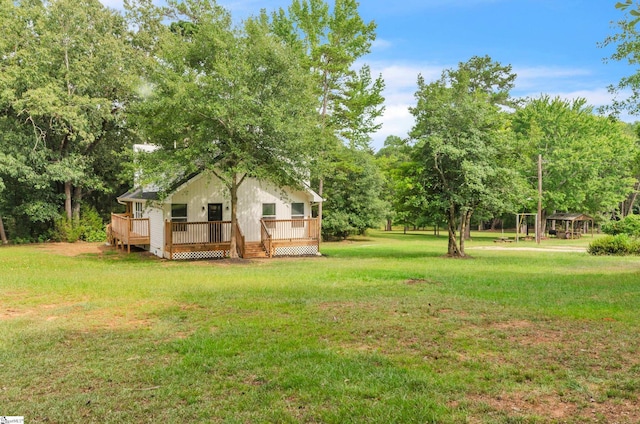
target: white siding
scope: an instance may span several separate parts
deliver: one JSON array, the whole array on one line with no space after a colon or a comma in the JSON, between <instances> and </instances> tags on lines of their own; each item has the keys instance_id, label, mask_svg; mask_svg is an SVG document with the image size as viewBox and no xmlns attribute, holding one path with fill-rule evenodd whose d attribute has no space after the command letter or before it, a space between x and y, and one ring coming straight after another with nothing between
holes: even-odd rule
<instances>
[{"instance_id":1,"label":"white siding","mask_svg":"<svg viewBox=\"0 0 640 424\"><path fill-rule=\"evenodd\" d=\"M149 206L143 213L150 219L150 252L161 258L164 257L164 213L162 209L158 207L153 207Z\"/></svg>"},{"instance_id":2,"label":"white siding","mask_svg":"<svg viewBox=\"0 0 640 424\"><path fill-rule=\"evenodd\" d=\"M219 203L223 204L223 221L231 221L230 204L230 197L224 185L214 176L208 177L201 174L192 179L188 184L180 188L167 199L166 203L183 204L187 204L187 222L206 222L208 219L208 204Z\"/></svg>"},{"instance_id":3,"label":"white siding","mask_svg":"<svg viewBox=\"0 0 640 424\"><path fill-rule=\"evenodd\" d=\"M273 185L268 183L262 183L254 179L247 179L239 189L238 198L238 219L242 230L245 236L246 241L250 242L255 241L260 241L261 235L260 220L262 216L262 203L274 203L276 207L276 219L291 219L291 203L305 203L305 217L309 217L311 208L309 201L309 195L305 192L277 188Z\"/></svg>"},{"instance_id":4,"label":"white siding","mask_svg":"<svg viewBox=\"0 0 640 424\"><path fill-rule=\"evenodd\" d=\"M217 177L200 174L181 187L166 199L162 209L155 207L145 210L145 216L151 217L151 252L162 257L164 253L164 222L171 219L171 204L187 204L187 222L206 222L208 218L208 203L219 203L223 205L223 221L231 221L231 204L228 190ZM303 191L294 191L287 189L280 189L269 183L262 183L252 178L247 178L239 188L238 197L238 222L247 242L260 241L261 235L260 220L262 216L262 203L274 203L276 207L276 219L291 219L291 203L304 203L305 211L304 217L311 217L310 193Z\"/></svg>"},{"instance_id":5,"label":"white siding","mask_svg":"<svg viewBox=\"0 0 640 424\"><path fill-rule=\"evenodd\" d=\"M294 191L277 188L271 184L260 182L252 178L247 178L239 188L238 197L238 222L247 242L260 241L261 236L260 225L263 203L276 203L276 219L291 219L291 202L300 202L305 204L305 217L310 217L309 193L302 191ZM187 216L189 222L203 222L208 220L208 203L221 203L223 207L223 221L231 221L230 195L228 190L217 177L200 174L187 184L180 188L167 199L167 203L187 204Z\"/></svg>"}]
</instances>

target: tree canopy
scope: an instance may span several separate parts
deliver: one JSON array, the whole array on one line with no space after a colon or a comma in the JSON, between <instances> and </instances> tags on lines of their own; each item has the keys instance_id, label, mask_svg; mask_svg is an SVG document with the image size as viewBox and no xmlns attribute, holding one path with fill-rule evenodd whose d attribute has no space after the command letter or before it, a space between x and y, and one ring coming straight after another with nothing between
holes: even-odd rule
<instances>
[{"instance_id":1,"label":"tree canopy","mask_svg":"<svg viewBox=\"0 0 640 424\"><path fill-rule=\"evenodd\" d=\"M0 212L10 214L15 221L14 232L24 227L37 230L39 224L48 225L59 216L59 208L63 207L66 217L78 219L84 196L97 192L113 193L119 185L118 169L114 169L106 155L119 156L126 148L125 110L135 93L133 89L136 73L136 52L129 43L127 23L119 13L105 7L97 0L54 0L46 2L16 2L3 0L0 15L3 39L0 43L0 125L3 134L0 140L0 177L8 187Z\"/></svg>"},{"instance_id":2,"label":"tree canopy","mask_svg":"<svg viewBox=\"0 0 640 424\"><path fill-rule=\"evenodd\" d=\"M154 91L138 107L142 132L161 148L147 158L146 176L166 190L175 180L195 172L210 171L223 181L231 193L232 239L231 256L235 256L235 225L238 188L248 176L283 186L298 187L309 178L308 171L319 129L312 80L300 61L297 52L274 36L266 21L259 19L247 19L240 27L233 27L229 13L214 2L204 1L169 2L172 12L179 18L178 23L163 33L156 60L149 72L149 82ZM169 168L173 174L167 176Z\"/></svg>"},{"instance_id":3,"label":"tree canopy","mask_svg":"<svg viewBox=\"0 0 640 424\"><path fill-rule=\"evenodd\" d=\"M0 209L0 221L13 239L33 240L51 238L55 226L76 224L84 214L107 216L114 208L114 198L132 181L132 144L146 141L160 147L143 160L145 178L166 191L173 183L197 172L212 172L228 187L235 221L235 194L248 176L288 187L309 181L326 200L325 237L340 237L365 231L382 223L412 225L447 223L450 256L464 256L464 238L473 218L478 223L515 211L532 210L537 198L536 156L543 156L543 206L545 212L578 210L597 216L624 216L637 210L640 161L638 127L619 122L615 115L623 110L640 113L640 77L636 71L610 89L620 95L629 90L631 95L612 104L610 117L598 116L584 99L569 101L548 97L514 100L510 95L517 78L510 65L503 65L486 56L475 56L431 82L420 77L411 113L415 120L409 139L391 137L374 157L370 136L381 127L384 81L362 62L376 38L376 23L362 18L357 0L293 0L288 8L262 12L239 23L213 0L168 0L166 6L156 7L151 0L127 0L124 13L103 6L99 0L0 1ZM611 59L640 63L637 27L640 17L637 1L625 0L616 5L624 13L615 33L602 43L617 47Z\"/></svg>"},{"instance_id":4,"label":"tree canopy","mask_svg":"<svg viewBox=\"0 0 640 424\"><path fill-rule=\"evenodd\" d=\"M556 211L577 211L595 215L602 212L614 210L632 189L635 179L632 174L632 164L638 151L635 140L625 129L625 124L608 118L596 116L583 99L569 101L543 96L536 99L531 99L513 115L513 129L519 141L523 176L534 186L537 179L536 163L538 155L543 155L543 206L547 214Z\"/></svg>"},{"instance_id":5,"label":"tree canopy","mask_svg":"<svg viewBox=\"0 0 640 424\"><path fill-rule=\"evenodd\" d=\"M506 113L498 107L496 99L506 99L498 93L508 88L508 82L513 80L509 67L503 67L496 63L473 57L469 62L461 63L458 68L444 71L440 79L428 84L420 76L416 95L417 105L410 109L415 118L415 124L409 136L415 141L414 161L419 168L416 181L422 186L429 206L439 211L447 218L449 243L448 254L455 257L464 257L464 233L474 211L481 208L499 212L510 209L514 200L514 184L518 179L514 170L509 165L513 151ZM486 80L480 77L489 67L491 77ZM456 231L460 227L460 238L456 239Z\"/></svg>"}]
</instances>

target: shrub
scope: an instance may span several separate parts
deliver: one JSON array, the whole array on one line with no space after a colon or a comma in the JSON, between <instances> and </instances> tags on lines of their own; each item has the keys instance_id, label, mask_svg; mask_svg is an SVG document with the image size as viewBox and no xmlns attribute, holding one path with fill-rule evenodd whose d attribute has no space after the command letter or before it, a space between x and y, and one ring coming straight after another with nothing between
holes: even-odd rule
<instances>
[{"instance_id":1,"label":"shrub","mask_svg":"<svg viewBox=\"0 0 640 424\"><path fill-rule=\"evenodd\" d=\"M52 237L54 241L62 241L66 242L73 243L79 240L81 232L80 225L74 225L73 220L69 220L65 215L55 221L53 234Z\"/></svg>"},{"instance_id":2,"label":"shrub","mask_svg":"<svg viewBox=\"0 0 640 424\"><path fill-rule=\"evenodd\" d=\"M640 237L640 215L634 215L629 215L621 220L617 221L610 221L603 224L602 227L603 232L610 235L625 234L634 237Z\"/></svg>"},{"instance_id":3,"label":"shrub","mask_svg":"<svg viewBox=\"0 0 640 424\"><path fill-rule=\"evenodd\" d=\"M626 234L618 234L616 235L609 235L595 240L591 242L587 250L591 255L616 255L620 256L625 255L640 255L640 240L631 238Z\"/></svg>"},{"instance_id":4,"label":"shrub","mask_svg":"<svg viewBox=\"0 0 640 424\"><path fill-rule=\"evenodd\" d=\"M80 238L85 241L90 242L100 242L106 240L106 231L105 224L96 209L92 207L84 208L80 223L81 231Z\"/></svg>"},{"instance_id":5,"label":"shrub","mask_svg":"<svg viewBox=\"0 0 640 424\"><path fill-rule=\"evenodd\" d=\"M98 242L106 240L106 232L104 223L95 208L89 207L81 211L81 219L77 222L68 219L64 216L55 221L55 227L53 235L53 239L57 241L63 241L71 243L81 240L89 242Z\"/></svg>"}]
</instances>

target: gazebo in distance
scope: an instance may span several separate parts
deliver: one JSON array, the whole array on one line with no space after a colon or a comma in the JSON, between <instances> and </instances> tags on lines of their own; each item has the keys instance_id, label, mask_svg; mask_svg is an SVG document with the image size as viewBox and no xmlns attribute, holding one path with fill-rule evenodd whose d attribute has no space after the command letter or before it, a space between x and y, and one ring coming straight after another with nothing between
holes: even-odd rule
<instances>
[{"instance_id":1,"label":"gazebo in distance","mask_svg":"<svg viewBox=\"0 0 640 424\"><path fill-rule=\"evenodd\" d=\"M590 232L593 238L594 224L594 219L586 214L576 213L556 213L546 217L549 236L554 235L558 238L565 239L573 239L580 238L582 234L586 234Z\"/></svg>"}]
</instances>

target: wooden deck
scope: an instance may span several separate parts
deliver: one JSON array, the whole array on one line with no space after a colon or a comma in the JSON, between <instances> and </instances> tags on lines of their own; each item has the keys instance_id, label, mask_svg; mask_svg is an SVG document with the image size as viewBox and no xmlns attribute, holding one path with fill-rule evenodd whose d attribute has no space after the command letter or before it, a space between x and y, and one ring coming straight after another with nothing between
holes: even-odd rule
<instances>
[{"instance_id":1,"label":"wooden deck","mask_svg":"<svg viewBox=\"0 0 640 424\"><path fill-rule=\"evenodd\" d=\"M194 259L212 257L228 257L231 246L231 221L201 222L171 222L167 221L165 224L165 243L164 250L169 259Z\"/></svg>"},{"instance_id":2,"label":"wooden deck","mask_svg":"<svg viewBox=\"0 0 640 424\"><path fill-rule=\"evenodd\" d=\"M278 256L307 256L319 254L320 242L319 220L315 218L288 220L261 220L262 236L260 241L247 243L240 228L236 225L236 247L239 256L243 258L268 258ZM191 259L222 258L230 256L231 242L231 221L199 222L172 222L166 221L164 231L164 256L170 259ZM129 214L112 214L111 223L108 227L108 240L118 248L126 246L129 253L132 245L150 245L149 218L135 219Z\"/></svg>"},{"instance_id":3,"label":"wooden deck","mask_svg":"<svg viewBox=\"0 0 640 424\"><path fill-rule=\"evenodd\" d=\"M314 255L319 253L320 247L320 231L318 218L307 218L303 219L275 220L261 220L261 243L268 257L281 256L295 256Z\"/></svg>"},{"instance_id":4,"label":"wooden deck","mask_svg":"<svg viewBox=\"0 0 640 424\"><path fill-rule=\"evenodd\" d=\"M132 245L150 245L150 230L148 218L134 218L129 214L111 214L111 222L107 229L107 235L109 243L116 246L116 248L122 247L124 249L126 245L128 253Z\"/></svg>"}]
</instances>

